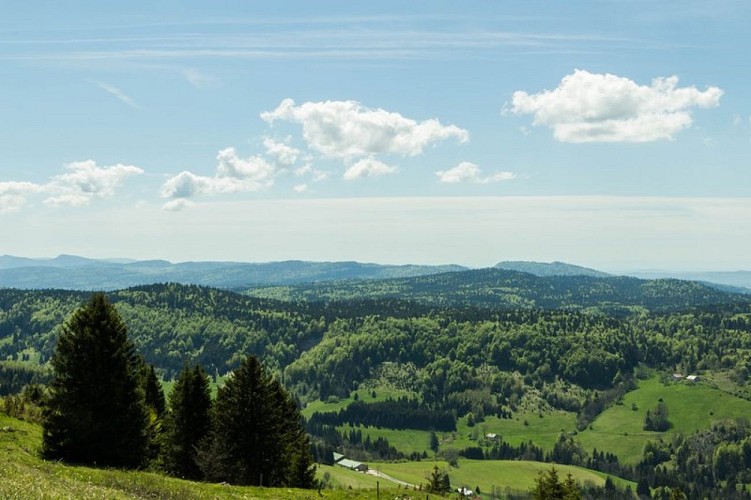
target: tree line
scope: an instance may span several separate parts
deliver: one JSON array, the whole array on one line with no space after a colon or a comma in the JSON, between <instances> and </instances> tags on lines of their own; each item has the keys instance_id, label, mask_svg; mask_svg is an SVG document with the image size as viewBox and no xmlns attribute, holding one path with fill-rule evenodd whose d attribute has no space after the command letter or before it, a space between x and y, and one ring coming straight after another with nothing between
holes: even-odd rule
<instances>
[{"instance_id":1,"label":"tree line","mask_svg":"<svg viewBox=\"0 0 751 500\"><path fill-rule=\"evenodd\" d=\"M178 376L167 404L153 368L145 364L128 337L125 323L104 294L94 294L88 303L74 312L64 324L52 359L53 377L43 409L43 454L50 459L59 459L74 463L127 468L158 468L174 476L249 485L315 487L315 473L309 441L294 399L255 356L247 356L219 390L215 401L211 401L209 379L202 366L186 364Z\"/></svg>"}]
</instances>

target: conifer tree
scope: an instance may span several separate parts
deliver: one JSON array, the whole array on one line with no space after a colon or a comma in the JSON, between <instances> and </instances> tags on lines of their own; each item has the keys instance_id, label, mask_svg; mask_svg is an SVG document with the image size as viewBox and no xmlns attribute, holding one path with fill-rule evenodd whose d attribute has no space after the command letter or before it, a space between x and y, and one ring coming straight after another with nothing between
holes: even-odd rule
<instances>
[{"instance_id":1,"label":"conifer tree","mask_svg":"<svg viewBox=\"0 0 751 500\"><path fill-rule=\"evenodd\" d=\"M163 390L156 373L154 366L146 364L142 359L142 365L140 371L140 384L144 393L145 401L146 406L150 409L160 418L164 415L166 407L166 402Z\"/></svg>"},{"instance_id":2,"label":"conifer tree","mask_svg":"<svg viewBox=\"0 0 751 500\"><path fill-rule=\"evenodd\" d=\"M198 462L208 479L248 485L311 487L315 484L304 478L311 478L312 462L310 447L302 427L300 414L293 400L280 384L269 375L257 358L249 355L219 390L215 404L214 418L210 438L198 454ZM307 484L298 484L298 479Z\"/></svg>"},{"instance_id":3,"label":"conifer tree","mask_svg":"<svg viewBox=\"0 0 751 500\"><path fill-rule=\"evenodd\" d=\"M209 433L211 422L211 400L209 378L207 374L201 366L191 367L187 364L178 376L169 398L169 412L165 418L164 463L165 469L172 475L189 479L200 479L203 475L196 461L197 448L201 442Z\"/></svg>"},{"instance_id":4,"label":"conifer tree","mask_svg":"<svg viewBox=\"0 0 751 500\"><path fill-rule=\"evenodd\" d=\"M133 345L128 339L126 326L114 307L102 293L93 295L86 305L78 309L63 325L52 361L54 377L50 385L50 397L44 413L43 452L46 457L81 463L134 468L141 465L145 457L147 441L147 416L142 393L138 387L138 358Z\"/></svg>"}]
</instances>

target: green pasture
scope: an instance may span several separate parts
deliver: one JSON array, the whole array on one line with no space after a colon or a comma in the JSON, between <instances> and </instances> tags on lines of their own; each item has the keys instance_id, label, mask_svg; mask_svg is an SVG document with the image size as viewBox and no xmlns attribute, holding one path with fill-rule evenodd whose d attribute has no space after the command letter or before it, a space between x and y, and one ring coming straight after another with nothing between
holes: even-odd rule
<instances>
[{"instance_id":1,"label":"green pasture","mask_svg":"<svg viewBox=\"0 0 751 500\"><path fill-rule=\"evenodd\" d=\"M316 400L309 403L302 409L301 413L308 419L315 412L323 413L330 412L337 412L355 401L354 396L356 393L359 400L367 403L371 403L404 397L415 397L414 393L408 391L383 388L374 389L377 397L372 396L373 389L362 389L355 391L347 398L335 398L331 401L326 401Z\"/></svg>"},{"instance_id":2,"label":"green pasture","mask_svg":"<svg viewBox=\"0 0 751 500\"><path fill-rule=\"evenodd\" d=\"M127 471L66 465L62 463L42 460L39 455L41 444L41 427L0 414L0 498L17 499L37 498L42 499L130 499L137 498L186 499L274 499L283 498L293 500L312 499L376 499L376 492L372 489L323 489L320 495L317 491L285 488L264 488L229 486L218 484L193 482L168 477L160 474L141 471ZM389 492L398 490L381 482L382 491L386 487Z\"/></svg>"},{"instance_id":3,"label":"green pasture","mask_svg":"<svg viewBox=\"0 0 751 500\"><path fill-rule=\"evenodd\" d=\"M425 484L431 472L436 465L442 470L447 470L453 488L464 487L474 489L479 486L482 493L489 493L495 488L497 492L509 489L516 491L528 491L534 486L534 482L540 472L546 471L554 466L559 473L559 477L563 480L570 472L576 481L582 484L589 482L603 486L608 475L573 466L524 461L484 461L461 459L458 468L449 468L447 463L442 461L433 461L390 463L374 463L368 465L392 477L414 485ZM635 484L616 477L611 476L620 489L629 485L635 490Z\"/></svg>"},{"instance_id":4,"label":"green pasture","mask_svg":"<svg viewBox=\"0 0 751 500\"><path fill-rule=\"evenodd\" d=\"M580 432L577 437L586 451L591 452L593 448L603 451L608 451L616 454L622 463L635 463L641 458L643 446L647 440L654 440L661 437L668 439L677 433L689 434L709 427L713 421L741 418L746 418L751 415L751 402L737 397L699 382L694 384L683 381L669 383L664 386L656 376L646 380L640 381L637 389L625 395L622 404L615 405L602 413L592 424L591 428ZM667 406L671 429L663 433L642 430L647 410L653 410L661 399Z\"/></svg>"}]
</instances>

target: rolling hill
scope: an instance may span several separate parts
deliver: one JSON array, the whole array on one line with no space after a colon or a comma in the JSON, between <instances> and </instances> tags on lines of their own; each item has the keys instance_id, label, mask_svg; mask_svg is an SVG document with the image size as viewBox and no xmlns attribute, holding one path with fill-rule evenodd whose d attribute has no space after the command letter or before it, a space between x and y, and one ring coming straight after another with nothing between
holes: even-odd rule
<instances>
[{"instance_id":1,"label":"rolling hill","mask_svg":"<svg viewBox=\"0 0 751 500\"><path fill-rule=\"evenodd\" d=\"M53 259L32 259L0 255L0 287L31 289L110 290L157 283L174 282L231 289L266 284L282 285L337 280L380 279L406 277L465 270L462 266L383 265L352 262L315 262L291 261L264 263L217 262L186 262L174 264L163 260L133 261L122 259L97 260L63 254Z\"/></svg>"},{"instance_id":2,"label":"rolling hill","mask_svg":"<svg viewBox=\"0 0 751 500\"><path fill-rule=\"evenodd\" d=\"M724 292L700 283L670 279L650 280L619 276L611 277L598 277L578 275L564 275L538 276L524 272L490 268L406 278L318 283L278 287L261 287L248 290L247 295L290 301L336 301L369 298L405 298L421 303L442 307L471 307L513 309L584 309L598 307L615 313L620 309L640 308L651 311L670 311L702 306L748 301L748 296Z\"/></svg>"}]
</instances>

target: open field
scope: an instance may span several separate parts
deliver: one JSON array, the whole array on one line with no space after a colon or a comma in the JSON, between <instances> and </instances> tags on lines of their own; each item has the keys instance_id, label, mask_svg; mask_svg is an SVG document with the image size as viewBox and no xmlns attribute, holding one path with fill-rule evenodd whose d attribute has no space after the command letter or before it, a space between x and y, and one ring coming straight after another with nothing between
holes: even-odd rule
<instances>
[{"instance_id":1,"label":"open field","mask_svg":"<svg viewBox=\"0 0 751 500\"><path fill-rule=\"evenodd\" d=\"M337 412L355 401L354 397L356 393L359 400L368 403L372 403L382 401L389 399L397 399L401 397L415 397L415 394L407 391L391 389L379 388L375 390L376 397L372 397L373 390L362 389L355 391L347 398L336 399L333 401L322 401L318 400L310 402L301 412L304 417L309 418L313 413L318 412L322 413L329 412Z\"/></svg>"},{"instance_id":2,"label":"open field","mask_svg":"<svg viewBox=\"0 0 751 500\"><path fill-rule=\"evenodd\" d=\"M125 471L66 465L61 463L44 461L39 456L41 441L41 427L0 414L0 498L17 499L37 498L44 499L103 499L161 498L166 499L292 499L369 499L377 497L375 491L370 488L369 483L363 483L360 489L342 489L322 490L320 497L317 491L282 488L239 487L208 483L199 483L172 478L154 473L138 471ZM349 485L344 478L347 471L343 470L334 477L344 488ZM381 489L396 493L397 489L381 481Z\"/></svg>"},{"instance_id":3,"label":"open field","mask_svg":"<svg viewBox=\"0 0 751 500\"><path fill-rule=\"evenodd\" d=\"M726 392L707 386L701 382L694 384L684 382L670 383L664 386L656 376L647 380L640 381L638 389L625 395L622 405L616 405L606 410L593 422L592 427L578 434L577 438L588 453L594 448L615 453L622 463L635 463L640 459L645 441L660 438L669 438L678 433L689 434L709 427L713 421L748 417L751 413L751 402L731 395ZM647 410L655 409L660 399L667 405L671 429L663 433L644 431L643 427Z\"/></svg>"},{"instance_id":4,"label":"open field","mask_svg":"<svg viewBox=\"0 0 751 500\"><path fill-rule=\"evenodd\" d=\"M392 477L415 485L426 483L428 476L436 465L442 470L447 470L453 487L457 488L461 486L474 489L479 485L481 492L489 493L494 488L504 492L507 488L517 491L529 491L534 485L534 481L539 473L554 467L559 471L559 477L565 478L570 472L575 480L581 483L591 482L597 485L603 485L608 475L572 466L524 461L482 461L461 459L458 468L449 468L447 463L442 461L433 461L390 463L374 463L369 466ZM634 490L636 484L611 476L620 489L628 485Z\"/></svg>"}]
</instances>

